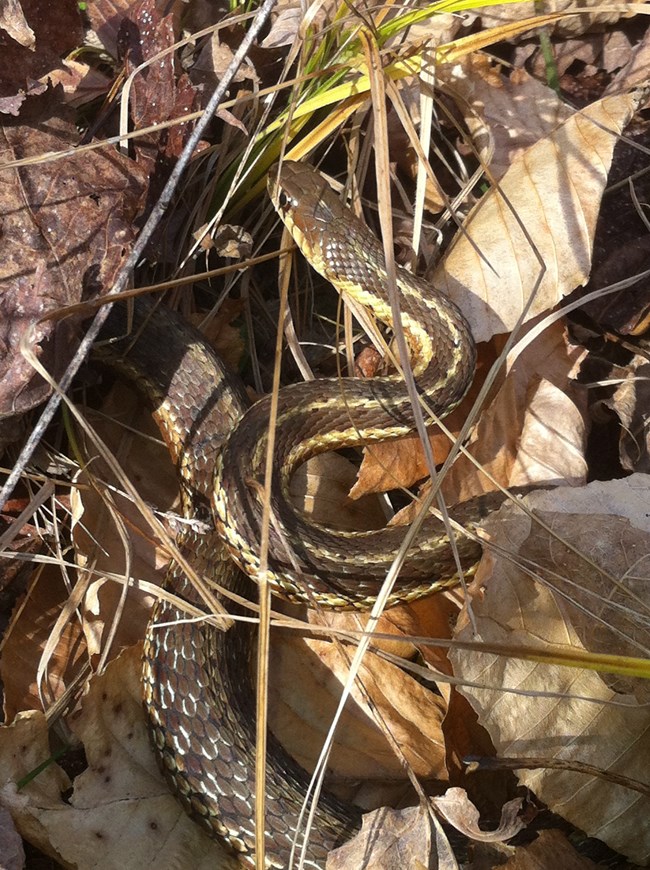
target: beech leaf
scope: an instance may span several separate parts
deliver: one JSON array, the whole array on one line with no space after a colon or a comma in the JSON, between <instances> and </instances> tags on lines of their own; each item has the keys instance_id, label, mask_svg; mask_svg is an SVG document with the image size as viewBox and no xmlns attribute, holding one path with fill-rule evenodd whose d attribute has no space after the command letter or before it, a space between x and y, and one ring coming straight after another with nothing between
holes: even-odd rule
<instances>
[{"instance_id":1,"label":"beech leaf","mask_svg":"<svg viewBox=\"0 0 650 870\"><path fill-rule=\"evenodd\" d=\"M517 156L499 183L483 197L465 221L463 234L457 235L445 258L432 276L433 285L446 291L468 317L476 341L485 341L493 335L512 331L536 288L536 295L526 314L526 320L553 307L566 295L587 281L590 274L594 233L614 148L623 130L643 98L642 90L630 94L608 97L573 115L548 136L540 140ZM546 267L537 290L535 285L541 274L540 256Z\"/></svg>"},{"instance_id":2,"label":"beech leaf","mask_svg":"<svg viewBox=\"0 0 650 870\"><path fill-rule=\"evenodd\" d=\"M570 548L511 505L485 524L493 544L509 553L508 559L484 558L474 585L477 594L472 603L478 639L468 623L459 628L456 638L510 646L514 651L534 647L566 655L583 655L585 651L639 656L647 646L646 605L650 567L649 476L637 474L622 480L537 493L526 498L529 507L537 508L546 527L572 543ZM638 823L650 811L650 799L640 791L606 779L608 772L647 787L650 768L650 716L646 683L591 671L502 655L456 650L450 655L456 677L483 686L462 689L491 737L499 755L518 758L546 758L590 765L603 771L602 778L571 770L540 769L519 771L519 779L550 808L582 830L640 864L650 857L650 829ZM531 568L541 580L530 578Z\"/></svg>"}]
</instances>

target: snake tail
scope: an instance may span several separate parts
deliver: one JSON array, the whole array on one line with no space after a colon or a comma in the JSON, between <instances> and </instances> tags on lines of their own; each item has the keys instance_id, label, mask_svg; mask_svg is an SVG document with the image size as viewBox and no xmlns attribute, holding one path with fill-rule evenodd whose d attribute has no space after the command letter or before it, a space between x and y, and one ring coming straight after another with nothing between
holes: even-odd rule
<instances>
[{"instance_id":1,"label":"snake tail","mask_svg":"<svg viewBox=\"0 0 650 870\"><path fill-rule=\"evenodd\" d=\"M143 690L145 713L159 767L184 808L208 834L239 854L244 863L254 867L255 845L254 816L256 723L254 689L249 665L253 652L255 626L238 621L226 632L206 623L186 622L184 609L161 599L156 605L144 639ZM135 384L152 405L154 417L178 470L185 519L209 523L214 462L225 440L249 405L242 384L213 353L201 335L170 310L139 299L130 315L126 305L115 304L95 355L120 376ZM270 733L268 737L266 866L287 868L294 845L300 855L301 839L295 841L309 777ZM251 581L234 566L216 532L197 532L195 523L187 523L176 544L198 574L209 579L218 597L234 617L245 612L217 590L250 597ZM349 838L360 824L359 812L324 792L320 798L305 850L305 868L324 868L328 852ZM172 560L165 583L166 588L191 604L202 606L201 598L178 565Z\"/></svg>"}]
</instances>

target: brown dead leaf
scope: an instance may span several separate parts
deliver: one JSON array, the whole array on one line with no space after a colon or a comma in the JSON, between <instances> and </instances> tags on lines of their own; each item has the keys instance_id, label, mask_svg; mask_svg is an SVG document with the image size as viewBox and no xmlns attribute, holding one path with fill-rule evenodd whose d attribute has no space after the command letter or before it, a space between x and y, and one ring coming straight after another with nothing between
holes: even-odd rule
<instances>
[{"instance_id":1,"label":"brown dead leaf","mask_svg":"<svg viewBox=\"0 0 650 870\"><path fill-rule=\"evenodd\" d=\"M299 4L288 3L278 10L278 14L274 17L272 25L261 45L265 48L279 48L292 45L299 37L300 28L304 18L304 12Z\"/></svg>"},{"instance_id":2,"label":"brown dead leaf","mask_svg":"<svg viewBox=\"0 0 650 870\"><path fill-rule=\"evenodd\" d=\"M502 870L548 870L548 868L561 868L561 870L597 870L597 865L587 858L578 854L562 832L555 830L542 830L531 844L518 847L512 857L502 866Z\"/></svg>"},{"instance_id":3,"label":"brown dead leaf","mask_svg":"<svg viewBox=\"0 0 650 870\"><path fill-rule=\"evenodd\" d=\"M229 45L224 42L223 34L215 31L203 47L192 69L192 80L198 84L202 84L209 94L212 91L222 76L232 59L233 51ZM232 81L240 83L248 80L256 84L260 83L252 63L248 60L242 64Z\"/></svg>"},{"instance_id":4,"label":"brown dead leaf","mask_svg":"<svg viewBox=\"0 0 650 870\"><path fill-rule=\"evenodd\" d=\"M105 674L93 678L81 710L73 724L76 735L84 747L89 767L74 780L72 796L66 802L60 795L70 784L56 765L51 765L21 792L16 792L16 781L49 757L45 719L41 714L23 714L12 727L0 729L0 753L2 776L1 803L9 808L20 832L29 841L65 866L76 867L100 866L109 870L136 867L151 870L162 867L226 868L233 870L238 866L188 818L168 789L156 766L142 715L140 680L141 646L129 650L107 668Z\"/></svg>"},{"instance_id":5,"label":"brown dead leaf","mask_svg":"<svg viewBox=\"0 0 650 870\"><path fill-rule=\"evenodd\" d=\"M126 71L129 75L143 64L147 65L134 77L130 95L130 114L136 129L157 125L165 121L190 113L195 106L197 94L187 75L176 76L173 53L168 52L161 57L157 56L172 47L175 41L174 14L162 15L155 0L140 0L123 20L118 32L118 47L125 60ZM157 133L148 134L137 138L136 149L138 162L150 170L156 169L153 190L157 193L167 179L161 171L160 162L169 163L179 156L193 128L187 121Z\"/></svg>"},{"instance_id":6,"label":"brown dead leaf","mask_svg":"<svg viewBox=\"0 0 650 870\"><path fill-rule=\"evenodd\" d=\"M584 457L586 402L585 393L573 380L579 364L586 354L583 348L570 344L564 324L557 322L543 331L513 360L509 359L507 377L480 417L469 443L469 453L503 485L514 486L560 482L580 483L584 481L587 469ZM451 470L446 481L447 490L463 501L490 489L491 485L465 457L460 457Z\"/></svg>"},{"instance_id":7,"label":"brown dead leaf","mask_svg":"<svg viewBox=\"0 0 650 870\"><path fill-rule=\"evenodd\" d=\"M19 711L42 710L42 697L46 705L59 699L80 671L86 657L81 627L74 617L62 628L56 637L52 637L52 632L63 607L69 596L69 589L60 570L53 566L45 566L36 583L31 585L26 600L21 602L13 615L4 640L0 665L0 674L4 689L4 705L5 721L12 722ZM52 645L45 674L45 685L41 686L42 696L35 679L42 654L49 640Z\"/></svg>"},{"instance_id":8,"label":"brown dead leaf","mask_svg":"<svg viewBox=\"0 0 650 870\"><path fill-rule=\"evenodd\" d=\"M612 398L603 403L616 413L621 423L621 431L619 448L621 464L627 471L650 472L650 427L648 423L648 410L650 406L650 365L645 358L637 356L628 365L625 379L617 388Z\"/></svg>"},{"instance_id":9,"label":"brown dead leaf","mask_svg":"<svg viewBox=\"0 0 650 870\"><path fill-rule=\"evenodd\" d=\"M16 114L32 82L61 67L61 58L83 43L83 34L78 5L74 0L62 0L56 3L42 3L37 0L22 0L21 4L13 3L9 6L5 2L1 6L5 24L0 18L0 26L7 28L7 17L15 29L11 33L12 38L3 37L1 41L0 62L0 98L17 98L19 102L11 114Z\"/></svg>"},{"instance_id":10,"label":"brown dead leaf","mask_svg":"<svg viewBox=\"0 0 650 870\"><path fill-rule=\"evenodd\" d=\"M87 6L86 13L92 28L87 40L93 44L98 44L104 48L108 54L117 59L118 55L118 31L123 21L137 5L140 0L95 0Z\"/></svg>"},{"instance_id":11,"label":"brown dead leaf","mask_svg":"<svg viewBox=\"0 0 650 870\"><path fill-rule=\"evenodd\" d=\"M501 179L516 156L550 134L573 113L556 92L528 74L524 69L513 70L509 76L503 75L495 62L483 54L471 54L450 69L443 71L443 80L455 96L469 130L475 136L484 135L487 127L493 142L493 154L489 164L491 177L495 180Z\"/></svg>"},{"instance_id":12,"label":"brown dead leaf","mask_svg":"<svg viewBox=\"0 0 650 870\"><path fill-rule=\"evenodd\" d=\"M476 584L485 590L472 604L480 640L514 647L555 647L564 655L576 651L639 653L639 645L648 639L643 623L646 613L649 545L647 505L650 495L650 478L639 473L624 480L534 494L526 499L529 505L547 511L545 521L567 538L571 544L618 580L617 586L551 538L544 545L542 535L525 515L503 511L493 519L493 542L520 560L529 560L546 584L535 582L511 560L485 559ZM610 685L595 672L475 652L457 651L450 654L456 676L486 687L462 689L490 734L500 756L555 758L591 764L603 771L646 782L650 764L650 715L647 708L647 689L642 682ZM650 808L647 797L606 780L571 771L541 770L519 771L519 779L552 809L573 824L640 864L650 855L650 833L638 824ZM457 632L458 639L476 640L468 624ZM507 693L509 686L524 694ZM641 703L628 692L634 690Z\"/></svg>"},{"instance_id":13,"label":"brown dead leaf","mask_svg":"<svg viewBox=\"0 0 650 870\"><path fill-rule=\"evenodd\" d=\"M110 85L110 81L108 77L98 70L94 69L87 64L74 60L67 59L62 62L62 67L44 76L46 84L48 79L52 85L62 84L65 102L76 108L84 105L102 96L108 92Z\"/></svg>"},{"instance_id":14,"label":"brown dead leaf","mask_svg":"<svg viewBox=\"0 0 650 870\"><path fill-rule=\"evenodd\" d=\"M327 453L313 458L300 468L291 480L290 491L295 504L312 517L315 522L350 531L369 530L383 527L386 521L386 517L379 500L375 496L352 497L351 488L356 476L356 468L350 461L335 453Z\"/></svg>"},{"instance_id":15,"label":"brown dead leaf","mask_svg":"<svg viewBox=\"0 0 650 870\"><path fill-rule=\"evenodd\" d=\"M0 29L4 30L14 41L25 48L33 50L35 41L35 37L34 32L27 22L21 4L18 0L5 0L0 8Z\"/></svg>"},{"instance_id":16,"label":"brown dead leaf","mask_svg":"<svg viewBox=\"0 0 650 870\"><path fill-rule=\"evenodd\" d=\"M0 172L0 199L3 204L3 259L0 268L0 307L2 359L0 363L0 417L19 414L39 403L49 394L49 388L35 373L18 348L27 331L32 330L31 347L55 378L63 371L74 350L75 325L70 319L57 323L40 319L64 305L74 303L108 289L134 236L134 221L142 205L143 175L132 162L108 148L94 152L92 160L83 154L73 154L64 160ZM50 93L29 99L17 121L6 121L0 135L0 163L73 147L78 139L73 111L61 106Z\"/></svg>"},{"instance_id":17,"label":"brown dead leaf","mask_svg":"<svg viewBox=\"0 0 650 870\"><path fill-rule=\"evenodd\" d=\"M484 471L491 474L502 486L513 487L537 484L580 483L585 480L587 470L584 452L586 433L586 393L572 379L586 351L569 343L565 327L558 321L534 339L512 363L507 376L494 395L489 398L469 441L468 450ZM445 479L442 490L449 505L464 502L494 489L493 483L466 456L460 455ZM395 521L401 523L411 522L419 507L415 503L397 514ZM435 432L431 437L436 453L448 448L448 437Z\"/></svg>"},{"instance_id":18,"label":"brown dead leaf","mask_svg":"<svg viewBox=\"0 0 650 870\"><path fill-rule=\"evenodd\" d=\"M402 765L381 731L381 727L388 729L416 773L426 779L446 780L445 748L441 725L446 709L444 700L397 667L372 654L366 654L360 673L361 681L371 700L371 707L358 686L354 688L342 722L336 733L337 741L330 760L330 769L337 778L369 780L396 780L404 786L405 774ZM349 662L342 659L332 642L287 637L285 642L274 649L273 672L280 676L271 693L270 724L273 731L305 768L313 769L340 697L341 688L347 677Z\"/></svg>"},{"instance_id":19,"label":"brown dead leaf","mask_svg":"<svg viewBox=\"0 0 650 870\"><path fill-rule=\"evenodd\" d=\"M61 795L70 785L70 779L56 763L51 763L19 791L16 784L51 757L47 724L44 714L36 711L26 713L21 713L12 724L0 727L0 804L9 810L20 834L28 841L38 845L44 853L56 858L57 854L43 830L42 821L44 817L56 817L66 805Z\"/></svg>"},{"instance_id":20,"label":"brown dead leaf","mask_svg":"<svg viewBox=\"0 0 650 870\"><path fill-rule=\"evenodd\" d=\"M628 95L606 98L575 114L550 135L524 151L514 160L497 188L492 188L469 215L463 226L467 234L458 234L443 261L432 276L432 284L445 290L468 317L476 341L485 341L493 335L512 330L528 302L541 272L539 260L522 229L522 224L547 267L526 319L552 308L567 294L586 281L590 274L593 239L602 196L614 147L622 131L641 101L642 93Z\"/></svg>"},{"instance_id":21,"label":"brown dead leaf","mask_svg":"<svg viewBox=\"0 0 650 870\"><path fill-rule=\"evenodd\" d=\"M631 55L605 90L605 95L616 94L626 92L637 86L643 86L650 78L650 34L647 29L642 38L631 51Z\"/></svg>"},{"instance_id":22,"label":"brown dead leaf","mask_svg":"<svg viewBox=\"0 0 650 870\"><path fill-rule=\"evenodd\" d=\"M327 870L347 870L354 867L362 867L366 870L402 870L406 867L421 870L434 866L441 870L457 870L458 866L453 850L439 824L421 806L398 810L380 809L364 815L361 830L357 836L328 856Z\"/></svg>"},{"instance_id":23,"label":"brown dead leaf","mask_svg":"<svg viewBox=\"0 0 650 870\"><path fill-rule=\"evenodd\" d=\"M580 35L591 28L617 22L625 13L625 5L633 0L626 0L622 3L605 11L599 11L603 5L601 0L584 0L579 7L580 15L569 14L548 28L555 35ZM533 0L513 4L507 3L481 7L480 17L483 27L496 27L511 22L533 17L540 12ZM559 12L575 12L576 8L572 0L549 0L544 7L544 13Z\"/></svg>"},{"instance_id":24,"label":"brown dead leaf","mask_svg":"<svg viewBox=\"0 0 650 870\"><path fill-rule=\"evenodd\" d=\"M139 510L128 497L120 493L121 485L111 474L95 448L89 448L87 469L79 475L73 492L73 523L72 530L76 561L80 567L93 569L81 607L85 637L90 655L96 655L104 648L106 637L118 612L123 591L122 584L105 576L110 573L122 577L127 566L124 542L116 517L128 535L131 577L159 584L164 577L168 560ZM162 511L173 511L178 499L178 484L168 451L160 441L158 431L151 418L151 413L136 392L118 383L108 395L99 415L89 414L92 425L120 464L127 478L137 487L141 497ZM120 617L119 630L114 639L114 653L142 638L150 615L151 598L136 586L127 593L127 605ZM108 509L105 498L107 485L114 487L111 495L116 516Z\"/></svg>"}]
</instances>

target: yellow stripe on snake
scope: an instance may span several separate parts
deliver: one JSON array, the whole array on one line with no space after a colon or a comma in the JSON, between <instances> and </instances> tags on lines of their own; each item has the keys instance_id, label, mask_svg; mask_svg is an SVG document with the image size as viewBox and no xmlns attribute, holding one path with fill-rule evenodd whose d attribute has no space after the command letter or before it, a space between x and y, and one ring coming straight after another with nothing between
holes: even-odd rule
<instances>
[{"instance_id":1,"label":"yellow stripe on snake","mask_svg":"<svg viewBox=\"0 0 650 870\"><path fill-rule=\"evenodd\" d=\"M250 584L236 566L255 579L260 561L262 494L270 410L269 396L249 408L243 388L196 332L164 309L137 304L134 323L137 340L108 345L102 354L108 363L136 382L153 402L155 416L178 469L186 516L204 521L217 530L202 536L189 528L178 544L197 572L244 596ZM210 833L240 853L248 864L254 863L254 780L255 711L249 664L253 630L240 622L225 633L201 624L169 625L184 615L168 603L157 604L145 641L144 686L145 708L162 770L187 811ZM285 387L280 391L275 444L268 574L274 592L287 598L337 608L370 607L407 531L402 527L350 534L316 525L292 506L287 491L292 474L299 465L317 453L399 437L414 430L413 412L400 375L367 379L324 379ZM270 194L277 210L310 264L339 290L371 308L379 319L392 327L382 247L369 229L346 208L321 175L307 165L287 162L270 172ZM476 352L467 322L452 302L405 270L397 268L401 324L411 351L418 392L440 418L459 403L473 376ZM288 867L308 777L270 735L268 763L266 857L271 866ZM402 570L390 604L411 600L456 583L456 567L442 523L427 518ZM305 867L322 868L330 849L344 841L359 824L356 811L325 794L320 799L306 850ZM172 564L166 585L183 598L200 605L199 597L179 568ZM476 563L481 547L461 536L456 542L463 567ZM114 335L126 333L126 314L116 309L108 329ZM472 526L473 509L453 516Z\"/></svg>"}]
</instances>

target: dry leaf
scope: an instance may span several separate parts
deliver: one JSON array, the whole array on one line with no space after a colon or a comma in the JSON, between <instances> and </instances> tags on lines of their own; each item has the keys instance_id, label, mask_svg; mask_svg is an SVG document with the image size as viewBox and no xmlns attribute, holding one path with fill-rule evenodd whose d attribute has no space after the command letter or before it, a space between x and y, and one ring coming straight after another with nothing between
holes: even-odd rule
<instances>
[{"instance_id":1,"label":"dry leaf","mask_svg":"<svg viewBox=\"0 0 650 870\"><path fill-rule=\"evenodd\" d=\"M458 866L454 853L438 822L419 806L400 810L380 809L363 816L362 828L358 835L343 846L331 853L327 862L327 870L347 870L358 867L367 870L403 870L407 867L416 870L425 870L433 865L440 870L457 870Z\"/></svg>"},{"instance_id":2,"label":"dry leaf","mask_svg":"<svg viewBox=\"0 0 650 870\"><path fill-rule=\"evenodd\" d=\"M9 810L20 834L47 854L57 858L57 852L51 845L42 825L44 817L55 817L65 805L61 795L71 785L68 777L55 762L49 765L19 791L17 787L18 782L34 771L51 757L46 719L42 713L35 711L19 714L11 725L0 727L0 804Z\"/></svg>"},{"instance_id":3,"label":"dry leaf","mask_svg":"<svg viewBox=\"0 0 650 870\"><path fill-rule=\"evenodd\" d=\"M497 65L484 54L472 54L443 74L443 79L456 99L468 127L474 138L484 136L487 127L493 142L493 154L488 166L493 180L501 179L515 156L552 132L572 115L571 110L556 92L521 69L513 70L509 76L503 75Z\"/></svg>"},{"instance_id":4,"label":"dry leaf","mask_svg":"<svg viewBox=\"0 0 650 870\"><path fill-rule=\"evenodd\" d=\"M3 259L0 265L0 382L0 416L19 414L39 403L50 393L48 387L20 352L20 342L31 329L31 347L42 363L56 378L68 363L75 348L75 321L40 320L57 308L96 295L110 286L134 235L134 220L141 206L145 180L136 166L109 147L94 152L92 160L86 155L73 153L65 160L38 164L0 173L0 200L3 205ZM74 147L78 140L74 112L63 106L49 93L29 99L15 123L5 121L0 138L0 163Z\"/></svg>"},{"instance_id":5,"label":"dry leaf","mask_svg":"<svg viewBox=\"0 0 650 870\"><path fill-rule=\"evenodd\" d=\"M20 715L14 725L0 729L0 769L3 773L0 801L9 808L21 834L64 866L79 867L101 866L104 870L122 870L135 867L145 870L158 870L162 867L223 868L234 870L238 866L188 818L168 789L156 766L142 715L140 680L141 646L129 650L108 667L104 675L93 679L73 728L84 746L89 768L75 779L71 796L67 802L60 796L69 786L68 780L56 765L51 765L21 792L16 792L15 782L50 756L45 720L42 714L35 713Z\"/></svg>"},{"instance_id":6,"label":"dry leaf","mask_svg":"<svg viewBox=\"0 0 650 870\"><path fill-rule=\"evenodd\" d=\"M380 501L376 497L364 496L359 498L351 494L356 475L356 468L350 461L335 453L326 453L315 457L299 468L291 480L290 492L295 505L311 516L315 522L350 531L369 530L383 527L387 520Z\"/></svg>"},{"instance_id":7,"label":"dry leaf","mask_svg":"<svg viewBox=\"0 0 650 870\"><path fill-rule=\"evenodd\" d=\"M525 320L553 307L567 294L586 281L590 275L593 239L602 196L615 144L643 97L639 92L628 95L607 98L574 115L551 134L526 150L515 159L499 184L481 199L464 224L466 234L458 234L443 261L432 276L433 284L447 292L468 317L476 341L483 341L495 334L511 332L528 303L541 273L540 262L523 230L522 225L547 267Z\"/></svg>"},{"instance_id":8,"label":"dry leaf","mask_svg":"<svg viewBox=\"0 0 650 870\"><path fill-rule=\"evenodd\" d=\"M523 799L517 798L508 802L502 807L500 823L496 829L489 831L481 829L479 825L480 815L478 810L468 797L464 789L452 786L442 797L435 797L431 799L436 808L449 824L468 837L472 839L484 842L495 842L507 840L513 837L527 825L518 815L523 805Z\"/></svg>"},{"instance_id":9,"label":"dry leaf","mask_svg":"<svg viewBox=\"0 0 650 870\"><path fill-rule=\"evenodd\" d=\"M5 808L0 807L0 866L5 870L24 870L26 861L22 838L17 832L10 814Z\"/></svg>"},{"instance_id":10,"label":"dry leaf","mask_svg":"<svg viewBox=\"0 0 650 870\"><path fill-rule=\"evenodd\" d=\"M74 60L63 60L61 68L50 73L44 77L44 84L48 81L53 85L61 84L64 92L64 101L76 108L84 105L106 94L110 87L110 79L100 71L92 68L87 64Z\"/></svg>"},{"instance_id":11,"label":"dry leaf","mask_svg":"<svg viewBox=\"0 0 650 870\"><path fill-rule=\"evenodd\" d=\"M177 77L173 54L168 51L175 43L174 14L162 15L156 0L141 0L129 10L118 31L118 45L125 60L126 73L130 74L143 64L148 64L134 77L130 95L129 108L135 129L153 126L190 113L198 100L197 92L185 73ZM186 121L159 132L140 136L134 141L138 163L152 173L152 190L162 188L172 163L181 153L192 130L191 123Z\"/></svg>"},{"instance_id":12,"label":"dry leaf","mask_svg":"<svg viewBox=\"0 0 650 870\"><path fill-rule=\"evenodd\" d=\"M468 448L474 458L504 486L519 486L568 482L574 484L584 482L588 468L584 456L586 433L586 393L572 380L578 365L585 355L584 349L570 344L563 324L558 322L545 330L529 344L512 365L503 385L489 402L472 434ZM464 501L491 489L493 484L465 457L461 456L451 469L445 483L450 498Z\"/></svg>"},{"instance_id":13,"label":"dry leaf","mask_svg":"<svg viewBox=\"0 0 650 870\"><path fill-rule=\"evenodd\" d=\"M643 86L650 78L650 32L646 29L642 38L632 49L631 56L610 83L605 91L606 95L626 92L637 86Z\"/></svg>"},{"instance_id":14,"label":"dry leaf","mask_svg":"<svg viewBox=\"0 0 650 870\"><path fill-rule=\"evenodd\" d=\"M457 504L493 490L494 486L483 470L505 487L568 483L576 484L585 481L587 469L584 453L586 434L586 392L572 380L576 370L586 352L581 348L569 344L564 326L559 322L543 331L517 357L504 381L493 396L489 397L470 438L468 450L483 472L467 456L459 456L444 480L442 491L449 504ZM397 514L395 521L399 523L412 522L420 505L414 503ZM448 437L434 431L431 438L436 454L449 447Z\"/></svg>"},{"instance_id":15,"label":"dry leaf","mask_svg":"<svg viewBox=\"0 0 650 870\"><path fill-rule=\"evenodd\" d=\"M191 71L192 81L203 86L208 93L212 91L232 60L234 50L224 41L223 36L219 31L215 31L203 46ZM259 78L252 63L248 60L241 65L232 81L236 82L252 81L255 85L259 83Z\"/></svg>"},{"instance_id":16,"label":"dry leaf","mask_svg":"<svg viewBox=\"0 0 650 870\"><path fill-rule=\"evenodd\" d=\"M595 26L616 23L625 13L625 5L633 0L627 0L604 12L598 12L602 4L601 0L582 0L579 7L579 14L568 14L549 28L555 35L581 34ZM539 14L539 10L534 0L525 0L525 2L499 4L481 7L480 16L483 27L496 27L511 22L533 17ZM543 8L544 13L577 11L575 3L570 0L547 0Z\"/></svg>"},{"instance_id":17,"label":"dry leaf","mask_svg":"<svg viewBox=\"0 0 650 870\"><path fill-rule=\"evenodd\" d=\"M24 47L33 50L35 41L35 37L34 32L28 24L19 0L5 0L0 8L0 29L4 30L11 38Z\"/></svg>"},{"instance_id":18,"label":"dry leaf","mask_svg":"<svg viewBox=\"0 0 650 870\"><path fill-rule=\"evenodd\" d=\"M647 506L650 496L650 477L638 474L624 480L534 494L526 503L548 511L544 519L589 558L619 580L616 588L590 564L581 561L558 542L550 539L544 544L528 517L511 510L494 518L494 543L519 560L528 560L548 586L535 582L509 558L485 560L476 584L485 591L471 603L480 638L475 637L467 624L458 633L458 638L508 646L554 648L565 655L577 650L630 652L639 656L639 643L648 637L643 625L649 571L650 542ZM586 763L629 779L646 781L650 765L650 712L629 693L633 688L645 703L648 689L641 681L624 685L618 680L615 691L596 672L477 652L455 651L451 656L456 676L486 687L462 689L491 736L499 756L538 757ZM574 771L541 770L519 771L519 779L547 805L570 822L641 864L650 856L650 831L638 824L650 809L648 797L620 785ZM509 687L523 694L507 693Z\"/></svg>"},{"instance_id":19,"label":"dry leaf","mask_svg":"<svg viewBox=\"0 0 650 870\"><path fill-rule=\"evenodd\" d=\"M336 733L336 744L329 767L336 778L405 781L405 773L400 760L382 733L375 714L397 743L416 773L423 778L447 780L446 752L441 725L447 706L442 698L422 685L395 665L369 653L365 657L360 673L364 691L354 687L341 724ZM273 689L270 694L270 722L272 731L305 768L313 769L339 700L342 686L347 677L349 662L342 659L334 645L325 641L290 638L273 650ZM366 691L371 701L369 706Z\"/></svg>"},{"instance_id":20,"label":"dry leaf","mask_svg":"<svg viewBox=\"0 0 650 870\"><path fill-rule=\"evenodd\" d=\"M60 0L56 3L42 3L37 0L23 0L19 5L13 2L9 4L3 1L0 5L0 27L10 31L12 38L1 37L2 49L0 53L0 98L17 98L14 114L18 113L19 105L23 102L32 82L61 67L61 58L83 43L83 31L78 5L74 0Z\"/></svg>"},{"instance_id":21,"label":"dry leaf","mask_svg":"<svg viewBox=\"0 0 650 870\"><path fill-rule=\"evenodd\" d=\"M0 674L4 689L4 705L5 721L12 722L19 711L41 710L43 701L47 704L59 699L79 674L86 659L86 650L82 642L82 630L78 620L71 614L66 624L53 636L53 629L69 597L70 591L58 567L48 565L39 573L37 582L30 587L27 599L21 602L13 615L4 640L0 666ZM43 652L49 641L51 646L48 650L44 686L36 686L36 675Z\"/></svg>"},{"instance_id":22,"label":"dry leaf","mask_svg":"<svg viewBox=\"0 0 650 870\"><path fill-rule=\"evenodd\" d=\"M531 844L518 847L513 855L506 863L502 865L501 870L549 870L549 868L561 868L561 870L597 870L597 866L590 860L578 854L562 832L555 830L542 830Z\"/></svg>"},{"instance_id":23,"label":"dry leaf","mask_svg":"<svg viewBox=\"0 0 650 870\"><path fill-rule=\"evenodd\" d=\"M650 406L650 366L645 357L636 356L628 365L625 379L617 388L612 398L603 403L618 415L621 425L620 444L619 448L621 465L628 471L650 472L650 427L648 423L648 410Z\"/></svg>"}]
</instances>

